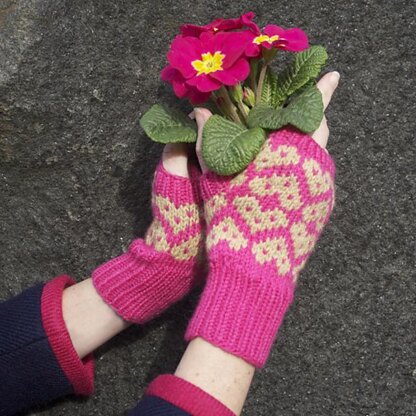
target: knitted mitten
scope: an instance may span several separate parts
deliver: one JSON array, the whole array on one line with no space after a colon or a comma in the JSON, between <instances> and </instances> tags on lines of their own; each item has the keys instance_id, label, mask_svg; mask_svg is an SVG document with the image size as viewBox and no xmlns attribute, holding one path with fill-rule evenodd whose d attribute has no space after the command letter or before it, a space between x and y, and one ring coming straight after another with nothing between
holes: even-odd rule
<instances>
[{"instance_id":1,"label":"knitted mitten","mask_svg":"<svg viewBox=\"0 0 416 416\"><path fill-rule=\"evenodd\" d=\"M290 127L271 134L255 160L240 174L233 178L220 177L210 172L201 178L201 188L207 224L207 247L210 269L207 283L196 311L185 334L187 340L199 337L259 367L264 365L279 327L286 311L292 300L296 281L329 217L334 204L334 179L335 167L329 155L310 137Z\"/></svg>"},{"instance_id":2,"label":"knitted mitten","mask_svg":"<svg viewBox=\"0 0 416 416\"><path fill-rule=\"evenodd\" d=\"M193 286L202 239L201 232L200 198L198 189L199 171L193 166L190 170L190 179L170 174L160 163L156 171L153 183L152 204L154 219L144 238L133 241L126 253L98 267L92 274L93 283L100 296L125 320L137 323L142 323L150 319L184 296Z\"/></svg>"}]
</instances>

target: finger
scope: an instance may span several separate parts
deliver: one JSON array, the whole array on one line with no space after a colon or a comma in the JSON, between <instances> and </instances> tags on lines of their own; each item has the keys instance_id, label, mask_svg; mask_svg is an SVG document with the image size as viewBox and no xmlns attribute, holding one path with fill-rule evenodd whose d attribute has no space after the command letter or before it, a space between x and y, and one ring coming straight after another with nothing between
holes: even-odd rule
<instances>
[{"instance_id":1,"label":"finger","mask_svg":"<svg viewBox=\"0 0 416 416\"><path fill-rule=\"evenodd\" d=\"M188 151L186 143L168 143L164 148L162 156L162 160L164 168L170 173L176 175L185 177L189 177L188 166Z\"/></svg>"},{"instance_id":2,"label":"finger","mask_svg":"<svg viewBox=\"0 0 416 416\"><path fill-rule=\"evenodd\" d=\"M328 126L326 117L324 116L320 125L318 129L312 134L312 138L323 148L327 148L326 147L329 137L329 128Z\"/></svg>"},{"instance_id":3,"label":"finger","mask_svg":"<svg viewBox=\"0 0 416 416\"><path fill-rule=\"evenodd\" d=\"M209 170L205 164L202 155L202 136L203 128L205 124L212 115L212 114L208 109L202 108L195 108L194 112L198 128L198 133L196 147L196 152L201 169L203 173L207 172Z\"/></svg>"},{"instance_id":4,"label":"finger","mask_svg":"<svg viewBox=\"0 0 416 416\"><path fill-rule=\"evenodd\" d=\"M327 108L331 100L332 96L338 85L340 77L340 73L333 71L323 76L317 84L318 89L321 91L325 110Z\"/></svg>"}]
</instances>

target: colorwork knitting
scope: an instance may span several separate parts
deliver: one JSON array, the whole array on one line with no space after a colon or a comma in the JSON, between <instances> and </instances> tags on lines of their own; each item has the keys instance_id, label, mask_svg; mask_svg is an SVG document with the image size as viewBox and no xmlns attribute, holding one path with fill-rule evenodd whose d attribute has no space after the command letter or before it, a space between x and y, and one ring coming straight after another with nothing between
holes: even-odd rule
<instances>
[{"instance_id":1,"label":"colorwork knitting","mask_svg":"<svg viewBox=\"0 0 416 416\"><path fill-rule=\"evenodd\" d=\"M170 174L160 163L156 171L153 184L152 203L154 219L144 239L136 239L130 246L127 252L97 268L93 273L93 282L98 292L115 311L127 321L142 323L150 319L184 296L192 287L197 276L197 266L202 239L201 230L200 200L198 187L199 171L194 167L190 167L190 179Z\"/></svg>"},{"instance_id":2,"label":"colorwork knitting","mask_svg":"<svg viewBox=\"0 0 416 416\"><path fill-rule=\"evenodd\" d=\"M207 284L195 314L187 330L186 339L190 340L199 336L219 347L259 367L264 365L277 332L286 311L292 300L296 281L328 219L334 205L334 181L335 167L328 153L310 137L290 127L271 134L258 155L245 171L233 178L218 176L210 172L202 177L201 186L206 219L208 225L206 242L210 268Z\"/></svg>"}]
</instances>

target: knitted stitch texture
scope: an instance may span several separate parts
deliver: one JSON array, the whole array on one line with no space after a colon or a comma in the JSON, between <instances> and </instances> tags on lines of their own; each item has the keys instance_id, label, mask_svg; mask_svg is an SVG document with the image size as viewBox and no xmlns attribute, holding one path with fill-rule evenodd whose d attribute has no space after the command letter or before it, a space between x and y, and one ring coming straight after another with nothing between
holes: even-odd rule
<instances>
[{"instance_id":1,"label":"knitted stitch texture","mask_svg":"<svg viewBox=\"0 0 416 416\"><path fill-rule=\"evenodd\" d=\"M125 320L137 323L143 323L160 313L176 301L183 297L193 286L201 247L201 224L200 201L198 182L200 174L196 167L190 166L190 179L170 174L160 163L156 171L153 183L152 204L154 219L144 238L133 241L126 253L98 267L92 274L94 286L102 298Z\"/></svg>"},{"instance_id":2,"label":"knitted stitch texture","mask_svg":"<svg viewBox=\"0 0 416 416\"><path fill-rule=\"evenodd\" d=\"M207 247L210 269L207 283L196 311L189 325L185 338L189 340L199 336L224 350L242 358L258 367L262 367L265 363L284 315L293 297L296 281L328 219L334 205L334 181L335 167L328 153L310 137L292 128L286 128L270 135L257 157L243 172L233 178L217 176L210 171L201 178L201 188L207 225Z\"/></svg>"}]
</instances>

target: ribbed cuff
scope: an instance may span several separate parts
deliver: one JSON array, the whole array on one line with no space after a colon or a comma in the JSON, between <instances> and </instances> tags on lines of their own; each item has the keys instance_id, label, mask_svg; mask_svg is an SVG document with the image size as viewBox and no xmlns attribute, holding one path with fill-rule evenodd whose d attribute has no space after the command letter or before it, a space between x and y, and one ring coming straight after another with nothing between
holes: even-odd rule
<instances>
[{"instance_id":1,"label":"ribbed cuff","mask_svg":"<svg viewBox=\"0 0 416 416\"><path fill-rule=\"evenodd\" d=\"M235 264L231 265L225 259L212 267L207 283L198 306L186 332L185 339L189 341L197 337L201 337L216 346L247 361L257 367L263 367L268 357L279 327L292 300L295 287L290 279L275 276L270 279L259 276L252 276L250 272Z\"/></svg>"},{"instance_id":2,"label":"ribbed cuff","mask_svg":"<svg viewBox=\"0 0 416 416\"><path fill-rule=\"evenodd\" d=\"M41 302L41 313L43 326L52 350L57 360L65 375L73 387L75 394L82 395L91 395L94 390L94 360L92 354L81 360L74 348L63 317L62 304L63 289L76 283L68 276L62 275L52 280L45 285L42 293Z\"/></svg>"},{"instance_id":3,"label":"ribbed cuff","mask_svg":"<svg viewBox=\"0 0 416 416\"><path fill-rule=\"evenodd\" d=\"M234 177L230 176L220 176L210 170L201 176L200 183L201 195L202 199L206 201L210 199L214 195L218 195L224 190L225 190L229 187L230 181Z\"/></svg>"},{"instance_id":4,"label":"ribbed cuff","mask_svg":"<svg viewBox=\"0 0 416 416\"><path fill-rule=\"evenodd\" d=\"M185 262L179 263L166 253L157 252L153 247L146 245L143 240L139 239L133 241L126 253L111 260L95 269L92 274L92 280L95 288L108 305L120 316L127 321L142 324L160 313L171 304L174 300L187 293L193 285L192 271L194 266L194 262ZM174 276L181 276L174 288L169 284Z\"/></svg>"},{"instance_id":5,"label":"ribbed cuff","mask_svg":"<svg viewBox=\"0 0 416 416\"><path fill-rule=\"evenodd\" d=\"M169 196L169 199L173 201L181 201L181 203L201 203L198 185L199 178L201 174L197 167L190 163L188 166L189 178L184 177L170 173L164 168L162 160L157 167L153 182L153 193L157 195Z\"/></svg>"},{"instance_id":6,"label":"ribbed cuff","mask_svg":"<svg viewBox=\"0 0 416 416\"><path fill-rule=\"evenodd\" d=\"M158 397L189 413L194 416L235 416L235 414L223 404L213 397L198 387L187 381L173 375L163 375L156 378L149 386L145 395Z\"/></svg>"}]
</instances>

